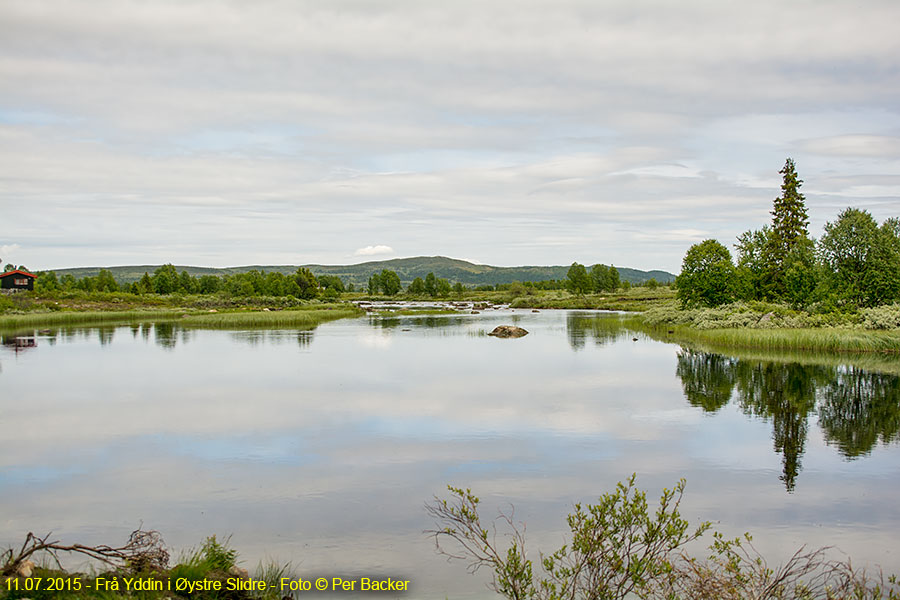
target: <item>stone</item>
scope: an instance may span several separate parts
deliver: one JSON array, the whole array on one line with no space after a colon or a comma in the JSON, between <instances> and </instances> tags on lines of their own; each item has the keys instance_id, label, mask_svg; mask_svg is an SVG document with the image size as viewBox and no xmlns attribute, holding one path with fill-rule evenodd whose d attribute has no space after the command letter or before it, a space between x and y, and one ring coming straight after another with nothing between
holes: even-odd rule
<instances>
[{"instance_id":1,"label":"stone","mask_svg":"<svg viewBox=\"0 0 900 600\"><path fill-rule=\"evenodd\" d=\"M234 565L228 570L228 574L237 577L244 579L249 579L249 574L248 570Z\"/></svg>"},{"instance_id":2,"label":"stone","mask_svg":"<svg viewBox=\"0 0 900 600\"><path fill-rule=\"evenodd\" d=\"M16 570L16 575L20 577L28 578L32 576L35 565L33 561L26 559L21 562L18 566Z\"/></svg>"},{"instance_id":3,"label":"stone","mask_svg":"<svg viewBox=\"0 0 900 600\"><path fill-rule=\"evenodd\" d=\"M525 336L529 333L527 330L516 326L506 325L501 325L494 328L488 335L501 338L517 338Z\"/></svg>"}]
</instances>

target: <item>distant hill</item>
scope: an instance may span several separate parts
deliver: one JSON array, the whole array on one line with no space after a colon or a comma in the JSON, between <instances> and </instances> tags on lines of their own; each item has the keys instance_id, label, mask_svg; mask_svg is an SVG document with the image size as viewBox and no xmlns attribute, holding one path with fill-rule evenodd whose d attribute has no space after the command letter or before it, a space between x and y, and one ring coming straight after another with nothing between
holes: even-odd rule
<instances>
[{"instance_id":1,"label":"distant hill","mask_svg":"<svg viewBox=\"0 0 900 600\"><path fill-rule=\"evenodd\" d=\"M569 266L537 266L499 267L476 264L462 260L437 256L406 258L367 262L353 265L303 265L317 275L324 274L340 276L346 283L365 284L373 273L386 269L396 271L405 286L416 277L424 277L430 272L441 278L471 286L478 285L509 283L516 281L540 281L565 278ZM221 268L182 266L176 265L178 272L185 271L194 276L209 275L219 276L246 272L254 269L267 272L274 271L289 274L297 270L299 265L255 265ZM633 283L639 283L653 278L662 283L674 280L675 274L659 270L644 271L617 266L621 279ZM119 283L130 283L137 280L146 272L151 273L161 265L127 266L107 267ZM102 267L81 267L55 270L58 275L70 274L77 278L97 275Z\"/></svg>"}]
</instances>

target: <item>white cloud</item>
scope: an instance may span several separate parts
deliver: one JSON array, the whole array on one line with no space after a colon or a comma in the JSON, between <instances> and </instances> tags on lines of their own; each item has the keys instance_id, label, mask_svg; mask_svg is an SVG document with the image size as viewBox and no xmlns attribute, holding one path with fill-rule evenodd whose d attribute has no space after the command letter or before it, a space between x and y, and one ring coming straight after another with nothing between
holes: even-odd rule
<instances>
[{"instance_id":1,"label":"white cloud","mask_svg":"<svg viewBox=\"0 0 900 600\"><path fill-rule=\"evenodd\" d=\"M366 256L389 255L395 253L394 249L389 246L383 245L370 246L372 245L357 249L354 253L354 256Z\"/></svg>"},{"instance_id":2,"label":"white cloud","mask_svg":"<svg viewBox=\"0 0 900 600\"><path fill-rule=\"evenodd\" d=\"M221 266L251 263L340 263L348 258L333 242L364 252L371 239L389 240L408 254L467 256L488 264L569 264L574 260L676 270L690 239L672 239L671 231L703 230L720 239L764 223L779 186L778 168L792 155L807 189L835 195L824 202L808 192L812 223L833 219L833 203L853 204L877 194L879 218L900 213L900 199L892 186L875 182L900 175L898 80L900 41L893 30L900 8L894 0L875 0L851 7L841 1L785 4L761 0L737 14L726 4L564 0L557 3L465 0L440 6L415 1L300 3L270 0L255 3L163 0L149 4L108 0L10 0L0 3L0 185L0 212L18 215L16 241L29 251L17 258L36 267L161 262ZM836 176L859 179L851 186L834 186ZM653 236L670 239L666 244L646 244ZM562 243L530 244L538 238ZM639 220L643 237L632 235Z\"/></svg>"}]
</instances>

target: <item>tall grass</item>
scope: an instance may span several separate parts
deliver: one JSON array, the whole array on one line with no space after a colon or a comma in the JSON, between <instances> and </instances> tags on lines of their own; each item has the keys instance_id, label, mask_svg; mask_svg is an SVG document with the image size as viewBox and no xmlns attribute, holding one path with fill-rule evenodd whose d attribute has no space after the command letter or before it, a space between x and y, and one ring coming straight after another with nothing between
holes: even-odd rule
<instances>
[{"instance_id":1,"label":"tall grass","mask_svg":"<svg viewBox=\"0 0 900 600\"><path fill-rule=\"evenodd\" d=\"M131 311L41 312L0 316L0 330L18 330L46 326L84 325L107 324L136 323L170 320L180 318L184 311L170 310L129 310Z\"/></svg>"},{"instance_id":2,"label":"tall grass","mask_svg":"<svg viewBox=\"0 0 900 600\"><path fill-rule=\"evenodd\" d=\"M877 353L900 354L900 331L884 331L843 328L799 328L765 329L737 328L702 329L681 325L649 325L638 316L626 320L627 327L646 333L655 339L674 342L701 343L719 349L753 349L765 351L794 351L852 353Z\"/></svg>"},{"instance_id":3,"label":"tall grass","mask_svg":"<svg viewBox=\"0 0 900 600\"><path fill-rule=\"evenodd\" d=\"M357 309L342 307L344 308L334 308L262 312L258 311L245 312L210 313L185 316L179 320L180 324L192 327L218 329L229 329L254 327L263 327L310 328L327 321L357 316L365 312Z\"/></svg>"},{"instance_id":4,"label":"tall grass","mask_svg":"<svg viewBox=\"0 0 900 600\"><path fill-rule=\"evenodd\" d=\"M344 305L320 305L292 310L207 313L186 312L182 310L93 311L87 312L54 312L8 315L0 317L0 331L11 332L44 327L59 326L135 324L157 322L177 322L186 326L205 328L216 328L273 327L310 328L327 321L361 315L364 311Z\"/></svg>"}]
</instances>

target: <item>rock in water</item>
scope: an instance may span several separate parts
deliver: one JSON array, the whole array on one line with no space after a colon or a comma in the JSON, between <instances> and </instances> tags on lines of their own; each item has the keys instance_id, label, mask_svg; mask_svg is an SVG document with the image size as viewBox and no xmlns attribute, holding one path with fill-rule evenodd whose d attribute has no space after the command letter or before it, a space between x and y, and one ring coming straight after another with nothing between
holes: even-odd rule
<instances>
[{"instance_id":1,"label":"rock in water","mask_svg":"<svg viewBox=\"0 0 900 600\"><path fill-rule=\"evenodd\" d=\"M494 328L488 335L503 338L516 338L526 336L529 332L526 330L517 326L505 325L501 325Z\"/></svg>"}]
</instances>

